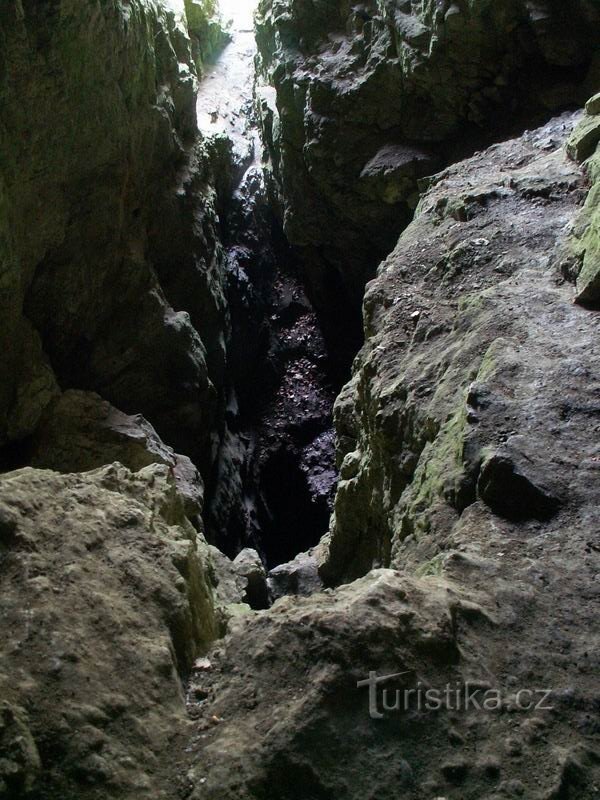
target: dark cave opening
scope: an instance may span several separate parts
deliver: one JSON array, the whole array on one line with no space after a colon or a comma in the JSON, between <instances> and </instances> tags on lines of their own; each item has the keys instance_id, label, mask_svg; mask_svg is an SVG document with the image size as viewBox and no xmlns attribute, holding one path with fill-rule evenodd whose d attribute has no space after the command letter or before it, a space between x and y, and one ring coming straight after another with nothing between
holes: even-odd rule
<instances>
[{"instance_id":1,"label":"dark cave opening","mask_svg":"<svg viewBox=\"0 0 600 800\"><path fill-rule=\"evenodd\" d=\"M311 494L306 472L302 470L298 454L282 446L269 459L262 470L261 491L258 508L258 521L260 526L262 550L269 569L293 559L299 553L307 550L319 542L317 537L326 532L329 520L330 509L325 497Z\"/></svg>"},{"instance_id":2,"label":"dark cave opening","mask_svg":"<svg viewBox=\"0 0 600 800\"><path fill-rule=\"evenodd\" d=\"M222 215L222 236L227 248L228 301L231 323L228 357L230 381L229 398L221 449L207 486L206 521L209 538L232 559L246 546L257 550L268 570L287 562L316 545L328 529L337 478L333 430L333 405L340 388L349 376L351 359L356 351L356 336L344 336L347 314L324 313L313 305L302 265L286 238L257 169L250 167ZM331 328L337 330L337 338L329 335ZM355 351L348 355L348 344ZM336 345L343 342L344 352Z\"/></svg>"}]
</instances>

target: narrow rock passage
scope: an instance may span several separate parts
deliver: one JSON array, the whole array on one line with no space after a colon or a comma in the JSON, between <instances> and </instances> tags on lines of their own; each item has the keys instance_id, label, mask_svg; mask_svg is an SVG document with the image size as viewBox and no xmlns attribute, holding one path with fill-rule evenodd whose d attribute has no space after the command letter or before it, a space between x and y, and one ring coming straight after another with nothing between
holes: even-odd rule
<instances>
[{"instance_id":1,"label":"narrow rock passage","mask_svg":"<svg viewBox=\"0 0 600 800\"><path fill-rule=\"evenodd\" d=\"M254 116L254 57L256 49L253 27L254 1L221 3L225 19L231 18L231 40L202 81L197 106L199 127L204 135L231 143L231 173L224 182L230 187L221 201L222 240L226 249L227 290L230 313L230 338L228 344L228 404L219 455L208 491L207 526L211 539L232 558L247 545L257 549L270 569L315 546L327 529L336 482L332 409L338 386L331 377L330 362L319 321L305 292L297 264L271 208L268 180L261 163L261 146Z\"/></svg>"},{"instance_id":2,"label":"narrow rock passage","mask_svg":"<svg viewBox=\"0 0 600 800\"><path fill-rule=\"evenodd\" d=\"M222 51L215 63L208 68L200 87L197 103L198 128L206 136L225 135L233 144L234 152L238 157L245 158L254 151L256 140L256 131L251 124L254 71L254 58L256 50L253 22L253 16L258 0L221 0L220 7L224 18L230 25L231 40Z\"/></svg>"}]
</instances>

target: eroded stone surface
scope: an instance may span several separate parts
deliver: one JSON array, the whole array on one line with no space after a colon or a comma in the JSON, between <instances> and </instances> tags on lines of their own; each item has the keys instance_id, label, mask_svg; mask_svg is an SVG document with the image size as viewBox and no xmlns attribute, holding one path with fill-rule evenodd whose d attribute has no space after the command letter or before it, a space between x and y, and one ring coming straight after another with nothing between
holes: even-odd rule
<instances>
[{"instance_id":1,"label":"eroded stone surface","mask_svg":"<svg viewBox=\"0 0 600 800\"><path fill-rule=\"evenodd\" d=\"M322 302L334 307L341 290L348 293L340 314L349 315L349 297L359 303L365 280L371 277L379 261L394 248L398 235L408 223L417 198L417 178L435 171L437 163L455 161L458 140L460 157L489 130L497 130L526 113L528 125L537 113L585 101L598 85L595 34L599 21L597 4L585 0L564 4L518 0L503 3L431 1L339 3L279 0L261 0L257 25L261 71L277 93L274 100L268 91L261 95L265 137L281 199L286 234L306 255L307 274Z\"/></svg>"},{"instance_id":2,"label":"eroded stone surface","mask_svg":"<svg viewBox=\"0 0 600 800\"><path fill-rule=\"evenodd\" d=\"M186 514L198 522L202 511L204 487L200 474L189 459L176 453L161 441L153 427L140 415L132 416L122 413L94 393L69 390L47 408L42 421L36 432L29 455L29 463L34 467L62 472L86 472L117 461L134 472L156 463L167 465L171 471L179 494L184 499Z\"/></svg>"},{"instance_id":3,"label":"eroded stone surface","mask_svg":"<svg viewBox=\"0 0 600 800\"><path fill-rule=\"evenodd\" d=\"M478 800L522 796L539 800L571 795L593 800L600 762L594 718L596 657L588 638L599 598L594 574L597 560L579 527L567 542L559 535L515 538L504 525L491 524L489 512L482 505L467 512L444 559L420 577L392 570L374 570L363 578L325 594L279 600L271 610L240 620L230 635L209 655L211 667L202 677L202 696L189 706L196 721L191 740L188 785L194 800L243 800L251 798L389 800L445 797L454 800ZM467 708L451 698L434 710L417 704L417 690L464 692L468 681L470 696L480 700ZM517 692L551 686L545 709L519 710ZM379 687L371 717L366 682L370 673L394 676ZM413 692L406 711L393 711L396 690ZM497 699L496 711L483 708L484 697ZM387 688L387 711L383 706L383 687Z\"/></svg>"},{"instance_id":4,"label":"eroded stone surface","mask_svg":"<svg viewBox=\"0 0 600 800\"><path fill-rule=\"evenodd\" d=\"M583 161L591 186L584 208L573 225L572 236L565 250L565 259L563 266L566 275L577 282L577 302L587 306L597 307L600 302L600 117L600 104L599 95L594 95L586 105L586 113L572 134L567 145L569 155L579 161Z\"/></svg>"},{"instance_id":5,"label":"eroded stone surface","mask_svg":"<svg viewBox=\"0 0 600 800\"><path fill-rule=\"evenodd\" d=\"M598 426L598 315L573 303L574 286L563 277L562 255L589 188L584 171L566 155L564 144L579 116L568 114L518 139L498 145L437 175L420 201L417 216L368 288L365 303L366 344L355 363L355 374L337 402L336 415L341 473L331 536L323 541L318 559L325 580L342 585L303 598L283 597L267 611L241 618L211 653L202 696L189 706L197 726L192 734L188 791L195 800L262 798L364 800L443 798L465 800L595 798L600 761L594 709L597 703L597 638L600 508ZM467 682L478 697L492 690L497 707L458 706L448 699L435 710L422 705L395 710L394 690L445 689L464 691ZM375 719L369 713L366 680L371 672L391 676L386 709L380 690ZM522 693L548 690L540 708L521 709Z\"/></svg>"},{"instance_id":6,"label":"eroded stone surface","mask_svg":"<svg viewBox=\"0 0 600 800\"><path fill-rule=\"evenodd\" d=\"M3 47L0 87L3 127L0 187L0 282L2 290L0 444L19 441L33 432L45 405L56 395L56 378L63 388L92 389L128 413L143 413L175 447L208 462L210 428L218 414L218 391L223 378L225 315L210 152L197 143L195 100L197 80L183 0L135 0L131 4L83 2L20 3L4 3L0 19Z\"/></svg>"},{"instance_id":7,"label":"eroded stone surface","mask_svg":"<svg viewBox=\"0 0 600 800\"><path fill-rule=\"evenodd\" d=\"M580 503L590 502L579 486L580 462L592 457L593 417L585 410L594 408L597 316L573 305L573 289L560 272L561 254L588 188L582 170L568 159L562 145L577 120L567 115L524 137L494 147L441 173L421 200L417 216L366 292L365 305L366 344L356 363L354 376L337 400L336 417L342 478L336 498L329 559L322 573L333 581L355 577L377 564L402 564L408 550L433 558L464 509L481 497L504 517L551 519L562 507L567 520Z\"/></svg>"},{"instance_id":8,"label":"eroded stone surface","mask_svg":"<svg viewBox=\"0 0 600 800\"><path fill-rule=\"evenodd\" d=\"M221 629L215 606L209 551L186 518L167 465L148 466L135 474L117 464L82 475L65 475L28 468L0 477L0 581L2 598L0 668L0 743L0 784L10 787L1 797L20 797L35 787L37 797L171 797L168 752L177 757L175 744L187 728L180 677ZM36 782L42 758L44 781Z\"/></svg>"}]
</instances>

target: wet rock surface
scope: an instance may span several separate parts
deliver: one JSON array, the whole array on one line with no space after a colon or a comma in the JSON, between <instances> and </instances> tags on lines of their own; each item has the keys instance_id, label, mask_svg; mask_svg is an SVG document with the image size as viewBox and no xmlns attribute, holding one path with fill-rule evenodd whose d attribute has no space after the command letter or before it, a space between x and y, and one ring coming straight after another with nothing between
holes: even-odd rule
<instances>
[{"instance_id":1,"label":"wet rock surface","mask_svg":"<svg viewBox=\"0 0 600 800\"><path fill-rule=\"evenodd\" d=\"M259 551L269 568L288 560L300 550L313 546L327 529L337 476L332 425L332 409L336 391L336 377L318 319L302 285L295 258L281 234L269 204L266 188L258 168L250 167L236 192L226 215L228 295L231 318L231 336L229 349L230 385L225 434L211 487L208 524L218 544L231 556L247 545Z\"/></svg>"},{"instance_id":2,"label":"wet rock surface","mask_svg":"<svg viewBox=\"0 0 600 800\"><path fill-rule=\"evenodd\" d=\"M224 386L225 412L216 431L218 451L207 486L207 527L211 540L233 557L246 546L257 549L269 567L287 560L303 549L314 545L327 528L336 477L331 411L336 390L341 384L322 334L322 326L305 292L294 254L289 247L274 213L260 158L261 149L253 100L255 43L252 17L256 2L222 4L224 19L231 17L230 42L205 74L197 99L198 124L209 149L222 153L230 165L218 187L219 232L224 252L224 296L227 304L226 367Z\"/></svg>"}]
</instances>

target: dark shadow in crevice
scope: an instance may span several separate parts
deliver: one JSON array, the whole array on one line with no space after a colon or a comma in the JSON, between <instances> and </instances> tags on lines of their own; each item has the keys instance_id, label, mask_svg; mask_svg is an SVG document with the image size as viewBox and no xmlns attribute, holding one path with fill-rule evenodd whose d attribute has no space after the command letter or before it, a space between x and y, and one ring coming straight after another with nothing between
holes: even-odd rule
<instances>
[{"instance_id":1,"label":"dark shadow in crevice","mask_svg":"<svg viewBox=\"0 0 600 800\"><path fill-rule=\"evenodd\" d=\"M291 560L300 552L306 551L317 543L316 533L322 534L327 530L330 512L329 506L324 497L315 499L311 494L306 475L301 468L297 455L283 447L273 454L263 468L261 476L261 493L258 508L258 520L261 532L261 545L269 569Z\"/></svg>"}]
</instances>

